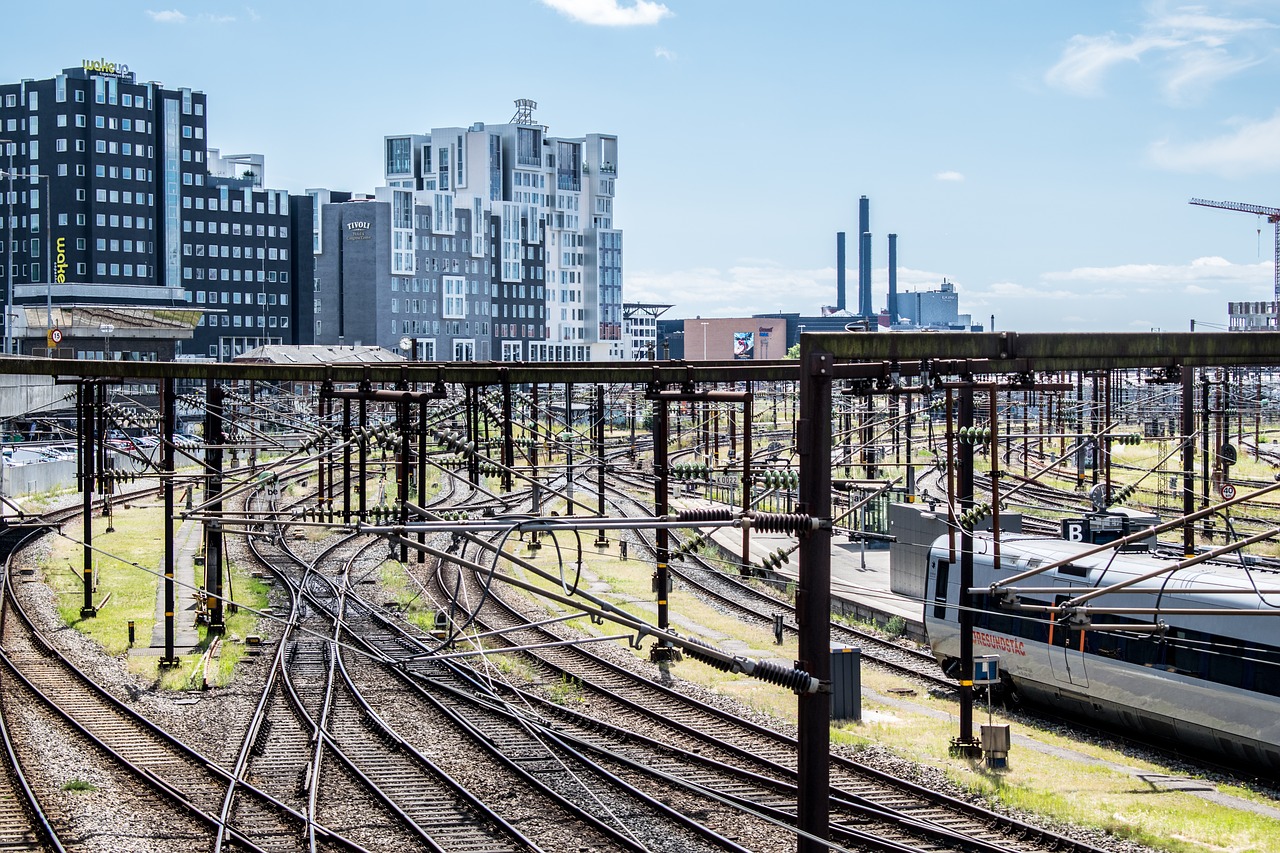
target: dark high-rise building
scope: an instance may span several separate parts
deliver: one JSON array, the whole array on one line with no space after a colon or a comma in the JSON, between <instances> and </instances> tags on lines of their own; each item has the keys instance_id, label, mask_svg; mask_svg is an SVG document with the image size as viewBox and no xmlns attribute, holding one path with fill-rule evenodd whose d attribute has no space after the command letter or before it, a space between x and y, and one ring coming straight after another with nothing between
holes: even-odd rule
<instances>
[{"instance_id":1,"label":"dark high-rise building","mask_svg":"<svg viewBox=\"0 0 1280 853\"><path fill-rule=\"evenodd\" d=\"M126 66L100 61L87 61L52 78L0 85L0 168L9 175L2 183L5 194L4 287L7 301L97 302L123 305L162 304L201 309L204 316L180 355L224 359L264 343L310 343L310 309L313 257L295 246L300 232L310 238L310 198L291 199L287 192L265 188L261 155L221 155L207 144L206 94L186 88L170 89L157 82L140 83Z\"/></svg>"}]
</instances>

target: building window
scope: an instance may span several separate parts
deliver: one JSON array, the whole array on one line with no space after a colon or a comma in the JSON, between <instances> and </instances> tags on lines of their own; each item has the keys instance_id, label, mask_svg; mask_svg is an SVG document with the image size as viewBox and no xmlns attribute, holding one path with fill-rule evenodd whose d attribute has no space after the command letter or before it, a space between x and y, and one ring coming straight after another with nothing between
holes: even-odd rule
<instances>
[{"instance_id":1,"label":"building window","mask_svg":"<svg viewBox=\"0 0 1280 853\"><path fill-rule=\"evenodd\" d=\"M466 282L462 277L443 276L444 306L443 315L445 318L458 319L465 318L466 314L465 302Z\"/></svg>"}]
</instances>

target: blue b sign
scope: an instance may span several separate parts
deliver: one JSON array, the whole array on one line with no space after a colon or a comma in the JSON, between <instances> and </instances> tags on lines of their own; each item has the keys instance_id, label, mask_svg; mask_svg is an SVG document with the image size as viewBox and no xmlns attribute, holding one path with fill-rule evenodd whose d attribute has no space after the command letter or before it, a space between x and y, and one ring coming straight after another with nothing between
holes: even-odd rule
<instances>
[{"instance_id":1,"label":"blue b sign","mask_svg":"<svg viewBox=\"0 0 1280 853\"><path fill-rule=\"evenodd\" d=\"M974 659L973 684L993 684L999 682L999 657L995 655L986 655Z\"/></svg>"}]
</instances>

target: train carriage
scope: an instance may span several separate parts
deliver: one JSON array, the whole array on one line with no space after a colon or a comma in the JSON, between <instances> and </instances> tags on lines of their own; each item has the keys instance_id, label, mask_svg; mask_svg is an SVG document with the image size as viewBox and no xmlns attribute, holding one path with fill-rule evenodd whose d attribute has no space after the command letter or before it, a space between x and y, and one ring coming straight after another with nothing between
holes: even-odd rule
<instances>
[{"instance_id":1,"label":"train carriage","mask_svg":"<svg viewBox=\"0 0 1280 853\"><path fill-rule=\"evenodd\" d=\"M1023 609L1019 605L1055 606L1087 590L1132 580L1173 561L1144 554L1103 553L1082 557L1093 545L1062 540L1001 537L1000 569L996 569L991 537L974 535L974 589L1040 566L1067 560L1063 566L1023 580L1015 586L1035 592L974 595L974 655L998 654L1005 682L1001 686L1012 698L1045 705L1202 750L1221 754L1280 771L1280 596L1264 590L1280 587L1280 575L1269 571L1216 564L1203 564L1169 573L1091 600L1092 607L1160 608L1155 614L1101 614L1072 621L1054 613ZM931 547L924 619L933 653L945 669L958 676L960 567L944 536ZM1201 614L1176 613L1188 609L1209 611ZM1219 612L1248 610L1248 616ZM1101 623L1118 629L1096 630Z\"/></svg>"}]
</instances>

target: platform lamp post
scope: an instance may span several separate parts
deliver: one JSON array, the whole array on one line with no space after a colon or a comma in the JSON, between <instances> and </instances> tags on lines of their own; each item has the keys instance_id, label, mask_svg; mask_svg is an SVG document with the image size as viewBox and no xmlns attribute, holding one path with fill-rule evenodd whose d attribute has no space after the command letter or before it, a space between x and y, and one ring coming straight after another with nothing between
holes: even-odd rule
<instances>
[{"instance_id":1,"label":"platform lamp post","mask_svg":"<svg viewBox=\"0 0 1280 853\"><path fill-rule=\"evenodd\" d=\"M709 323L704 320L701 324L703 332L703 359L704 361L708 360L707 345L707 336Z\"/></svg>"}]
</instances>

